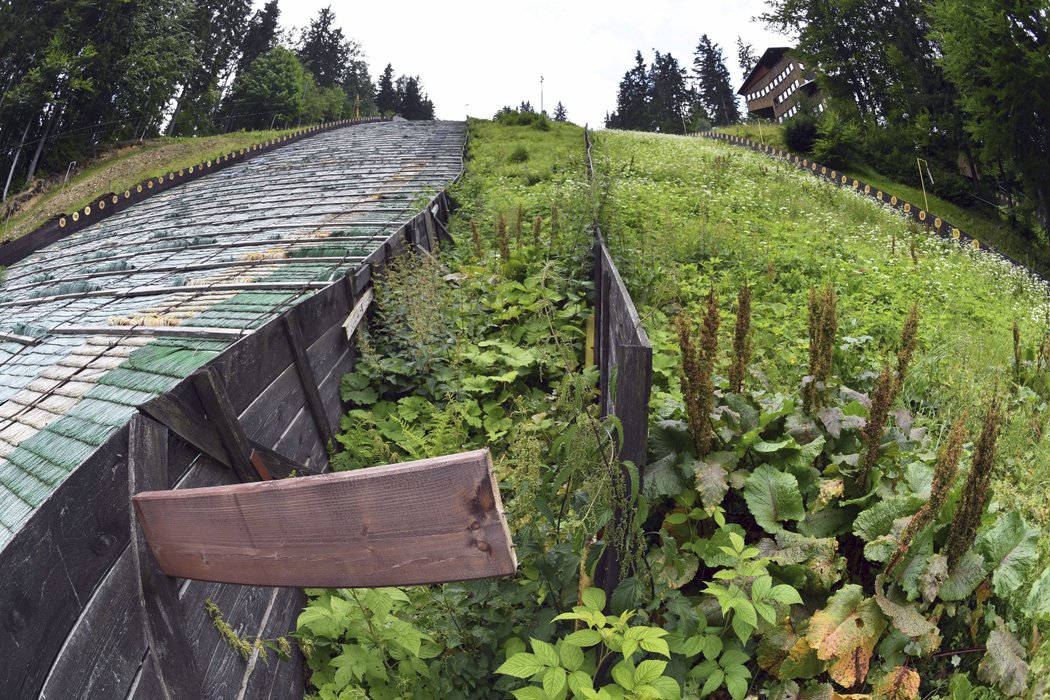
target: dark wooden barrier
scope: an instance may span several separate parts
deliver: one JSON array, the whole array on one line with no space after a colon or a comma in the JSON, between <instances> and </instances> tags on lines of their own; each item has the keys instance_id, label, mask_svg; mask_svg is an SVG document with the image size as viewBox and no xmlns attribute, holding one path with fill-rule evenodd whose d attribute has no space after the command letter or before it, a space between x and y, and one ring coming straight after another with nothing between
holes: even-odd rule
<instances>
[{"instance_id":1,"label":"dark wooden barrier","mask_svg":"<svg viewBox=\"0 0 1050 700\"><path fill-rule=\"evenodd\" d=\"M312 126L193 165L141 182L120 193L109 193L86 205L82 209L55 217L30 233L15 239L0 242L0 266L8 266L69 235L157 194L231 166L252 159L272 150L320 133L347 126L389 120L384 118L371 118L356 120L344 120Z\"/></svg>"},{"instance_id":2,"label":"dark wooden barrier","mask_svg":"<svg viewBox=\"0 0 1050 700\"><path fill-rule=\"evenodd\" d=\"M599 370L599 386L602 417L614 416L621 425L620 441L617 457L620 462L630 462L638 470L638 484L642 483L647 452L649 404L652 381L652 348L635 306L606 245L599 226L594 223L593 264L595 329L594 357ZM595 582L606 590L609 597L621 578L621 553L616 545L607 548L596 572ZM584 130L588 176L593 179L594 173L589 132ZM634 518L634 512L624 512L617 508L616 517L621 532ZM625 469L623 475L629 488L631 482ZM628 493L628 499L633 502L638 494Z\"/></svg>"},{"instance_id":3,"label":"dark wooden barrier","mask_svg":"<svg viewBox=\"0 0 1050 700\"><path fill-rule=\"evenodd\" d=\"M449 200L443 193L392 235L343 281L331 284L239 341L205 365L214 389L202 391L200 379L186 378L165 395L139 409L151 419L132 434L127 426L117 432L61 484L0 553L0 686L3 698L301 698L304 686L302 657L296 653L288 664L242 657L222 640L205 611L205 601L211 599L241 636L271 638L291 632L305 601L300 589L260 587L171 579L158 573L144 556L129 497L144 489L182 489L235 483L256 473L258 460L278 478L295 462L319 473L327 468L326 436L337 429L342 407L338 389L342 375L352 370L355 356L344 325L353 308L370 290L372 277L394 256L413 244L429 250L434 239L445 237ZM256 461L240 452L248 448L262 456ZM215 409L217 400L229 410Z\"/></svg>"}]
</instances>

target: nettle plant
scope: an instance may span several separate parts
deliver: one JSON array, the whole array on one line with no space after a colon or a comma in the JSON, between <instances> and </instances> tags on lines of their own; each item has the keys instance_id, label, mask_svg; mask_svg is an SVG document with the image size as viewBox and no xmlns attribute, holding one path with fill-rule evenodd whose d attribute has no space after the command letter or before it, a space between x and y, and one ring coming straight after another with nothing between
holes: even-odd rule
<instances>
[{"instance_id":1,"label":"nettle plant","mask_svg":"<svg viewBox=\"0 0 1050 700\"><path fill-rule=\"evenodd\" d=\"M1017 512L1002 512L989 501L1004 394L1025 390L1022 384L991 390L973 445L967 443L967 415L958 415L939 441L907 411L893 406L916 347L919 313L915 307L904 321L899 352L884 363L870 387L852 388L833 372L836 328L835 291L831 288L809 294L810 367L797 393L779 394L747 389L741 378L749 347L748 293L741 289L729 380L717 376L719 309L713 292L708 298L697 338L684 316L677 320L686 421L664 420L653 427L644 490L659 529L647 558L656 593L655 614L674 618L675 630L667 639L674 656L669 672L691 697L723 692L738 700L757 690L776 698L831 698L843 693L869 693L875 697L907 698L942 693L953 698L978 697L985 691L1017 697L1026 691L1029 673L1025 649L1015 634L1041 605L1034 589L1027 605L1018 603L1037 563L1037 531Z\"/></svg>"}]
</instances>

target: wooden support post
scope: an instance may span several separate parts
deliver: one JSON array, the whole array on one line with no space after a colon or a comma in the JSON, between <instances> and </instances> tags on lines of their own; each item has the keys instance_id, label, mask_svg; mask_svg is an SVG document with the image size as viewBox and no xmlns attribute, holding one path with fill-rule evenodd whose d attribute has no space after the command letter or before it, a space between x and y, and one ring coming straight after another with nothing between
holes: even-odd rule
<instances>
[{"instance_id":1,"label":"wooden support post","mask_svg":"<svg viewBox=\"0 0 1050 700\"><path fill-rule=\"evenodd\" d=\"M182 400L171 394L164 394L156 397L146 404L140 406L140 411L162 424L201 452L228 468L232 468L231 461L217 429ZM257 462L261 460L267 471L276 478L285 478L292 472L301 475L316 474L316 470L297 463L262 445L253 440L248 440L252 450L250 460L257 470Z\"/></svg>"},{"instance_id":2,"label":"wooden support post","mask_svg":"<svg viewBox=\"0 0 1050 700\"><path fill-rule=\"evenodd\" d=\"M428 208L423 211L423 220L429 245L427 250L434 251L437 247L438 237L434 217L428 206Z\"/></svg>"},{"instance_id":3,"label":"wooden support post","mask_svg":"<svg viewBox=\"0 0 1050 700\"><path fill-rule=\"evenodd\" d=\"M251 446L243 430L214 369L209 366L191 375L205 412L218 433L229 459L230 464L240 481L245 482L272 479L269 474L260 473L250 461Z\"/></svg>"},{"instance_id":4,"label":"wooden support post","mask_svg":"<svg viewBox=\"0 0 1050 700\"><path fill-rule=\"evenodd\" d=\"M373 300L374 296L374 291L370 288L364 291L360 296L343 325L347 339L350 340L365 316Z\"/></svg>"},{"instance_id":5,"label":"wooden support post","mask_svg":"<svg viewBox=\"0 0 1050 700\"><path fill-rule=\"evenodd\" d=\"M154 554L164 572L185 578L251 585L313 587L369 587L424 584L510 575L516 570L516 560L488 450L477 451L373 468L295 479L137 494L134 508Z\"/></svg>"},{"instance_id":6,"label":"wooden support post","mask_svg":"<svg viewBox=\"0 0 1050 700\"><path fill-rule=\"evenodd\" d=\"M164 696L167 700L202 697L200 675L182 625L177 582L163 573L150 553L145 535L131 515L131 546L138 572L139 592L145 613L145 632L150 651L149 655ZM129 429L128 474L129 496L133 497L140 492L166 488L168 476L167 458L168 432L162 425L137 413L132 417Z\"/></svg>"},{"instance_id":7,"label":"wooden support post","mask_svg":"<svg viewBox=\"0 0 1050 700\"><path fill-rule=\"evenodd\" d=\"M323 443L326 447L332 444L334 440L334 432L329 422L319 390L319 386L309 360L304 340L297 322L294 317L292 311L284 315L283 319L286 335L292 350L293 360L305 393L308 407Z\"/></svg>"}]
</instances>

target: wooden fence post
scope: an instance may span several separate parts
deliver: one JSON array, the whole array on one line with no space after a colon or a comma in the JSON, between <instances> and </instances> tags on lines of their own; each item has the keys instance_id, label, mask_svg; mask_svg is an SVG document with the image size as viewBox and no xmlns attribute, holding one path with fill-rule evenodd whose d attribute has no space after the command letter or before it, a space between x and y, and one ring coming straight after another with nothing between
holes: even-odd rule
<instances>
[{"instance_id":1,"label":"wooden fence post","mask_svg":"<svg viewBox=\"0 0 1050 700\"><path fill-rule=\"evenodd\" d=\"M200 675L182 624L176 579L166 576L159 568L150 551L144 534L136 519L133 510L129 508L131 523L131 545L138 572L139 592L145 613L145 632L150 651L149 655L162 690L167 700L201 697ZM163 426L139 413L132 417L129 429L128 471L129 497L142 491L163 490L168 488L168 430Z\"/></svg>"}]
</instances>

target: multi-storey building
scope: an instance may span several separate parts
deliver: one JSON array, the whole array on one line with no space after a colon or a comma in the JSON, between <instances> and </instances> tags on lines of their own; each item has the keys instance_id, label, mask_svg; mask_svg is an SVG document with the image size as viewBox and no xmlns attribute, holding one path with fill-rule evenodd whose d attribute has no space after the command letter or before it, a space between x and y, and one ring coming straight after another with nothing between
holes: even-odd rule
<instances>
[{"instance_id":1,"label":"multi-storey building","mask_svg":"<svg viewBox=\"0 0 1050 700\"><path fill-rule=\"evenodd\" d=\"M795 115L800 108L800 95L809 95L817 104L817 111L823 111L823 103L812 70L807 70L804 64L795 58L790 47L774 47L767 49L746 78L738 93L746 98L748 112L753 116L780 122Z\"/></svg>"}]
</instances>

